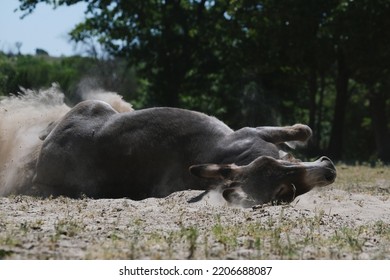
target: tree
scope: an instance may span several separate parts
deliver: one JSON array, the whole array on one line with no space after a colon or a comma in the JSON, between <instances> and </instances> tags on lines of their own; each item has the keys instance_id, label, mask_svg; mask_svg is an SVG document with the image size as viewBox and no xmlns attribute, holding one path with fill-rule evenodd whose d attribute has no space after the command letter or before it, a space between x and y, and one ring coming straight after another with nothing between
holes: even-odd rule
<instances>
[{"instance_id":1,"label":"tree","mask_svg":"<svg viewBox=\"0 0 390 280\"><path fill-rule=\"evenodd\" d=\"M390 35L384 31L390 27L390 20L388 16L390 12L390 2L385 0L363 0L359 1L340 1L328 22L329 33L333 35L337 56L338 70L336 107L329 151L337 157L341 158L342 140L342 135L344 131L344 124L347 107L351 91L348 85L351 78L369 88L366 98L369 100L372 123L377 146L378 156L385 161L390 161L390 157L388 117L386 113L386 103L389 99L388 89L385 84L389 77L388 66L390 62Z\"/></svg>"},{"instance_id":2,"label":"tree","mask_svg":"<svg viewBox=\"0 0 390 280\"><path fill-rule=\"evenodd\" d=\"M21 53L21 48L23 44L22 42L17 42L16 41L15 46L17 49L17 54L20 55Z\"/></svg>"},{"instance_id":3,"label":"tree","mask_svg":"<svg viewBox=\"0 0 390 280\"><path fill-rule=\"evenodd\" d=\"M295 122L308 122L313 129L315 137L310 144L313 155L324 149L335 159L343 159L344 154L360 158L358 151L362 143L368 143L367 155L375 150L367 133L367 126L375 137L378 158L389 161L389 96L388 92L390 36L386 31L389 27L389 0L223 0L219 1L203 0L59 0L20 0L20 9L28 13L32 13L38 3L47 3L56 6L87 2L86 20L77 25L71 33L71 37L77 42L99 42L112 57L126 62L127 67L132 68L143 86L142 106L178 106L201 110L221 117L231 126L285 124ZM355 139L365 139L358 143ZM344 145L347 138L349 145Z\"/></svg>"}]
</instances>

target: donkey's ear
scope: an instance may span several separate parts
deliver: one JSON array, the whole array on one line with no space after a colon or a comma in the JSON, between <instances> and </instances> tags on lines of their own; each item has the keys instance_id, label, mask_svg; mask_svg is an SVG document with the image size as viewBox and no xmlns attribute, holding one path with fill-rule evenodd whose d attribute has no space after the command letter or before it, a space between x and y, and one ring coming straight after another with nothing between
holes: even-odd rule
<instances>
[{"instance_id":1,"label":"donkey's ear","mask_svg":"<svg viewBox=\"0 0 390 280\"><path fill-rule=\"evenodd\" d=\"M223 179L227 179L232 178L238 169L238 167L234 164L203 164L199 165L194 165L189 168L190 172L194 175L201 178Z\"/></svg>"}]
</instances>

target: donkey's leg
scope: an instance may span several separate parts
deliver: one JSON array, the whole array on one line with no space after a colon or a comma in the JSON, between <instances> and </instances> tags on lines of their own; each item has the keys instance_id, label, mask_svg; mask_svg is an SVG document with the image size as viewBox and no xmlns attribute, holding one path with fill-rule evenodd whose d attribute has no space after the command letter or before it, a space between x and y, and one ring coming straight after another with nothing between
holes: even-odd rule
<instances>
[{"instance_id":1,"label":"donkey's leg","mask_svg":"<svg viewBox=\"0 0 390 280\"><path fill-rule=\"evenodd\" d=\"M304 142L308 140L312 134L312 130L306 125L300 124L296 124L292 126L280 127L272 127L268 126L262 127L258 127L256 128L260 134L263 139L268 142L276 144L295 141Z\"/></svg>"}]
</instances>

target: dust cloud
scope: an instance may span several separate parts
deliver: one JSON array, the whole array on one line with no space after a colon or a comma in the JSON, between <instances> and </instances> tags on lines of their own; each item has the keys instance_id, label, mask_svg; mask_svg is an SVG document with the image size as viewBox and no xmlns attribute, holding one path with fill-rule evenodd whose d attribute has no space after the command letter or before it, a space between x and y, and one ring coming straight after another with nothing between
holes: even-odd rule
<instances>
[{"instance_id":1,"label":"dust cloud","mask_svg":"<svg viewBox=\"0 0 390 280\"><path fill-rule=\"evenodd\" d=\"M49 124L60 119L71 109L64 101L65 97L58 85L54 84L50 88L37 91L23 89L16 95L11 95L0 100L0 196L22 193L30 193L35 170L36 163L42 142L38 136L47 128ZM124 101L121 96L115 93L102 90L89 90L81 94L83 100L100 100L109 103L113 108L119 112L128 112L133 110L130 104Z\"/></svg>"}]
</instances>

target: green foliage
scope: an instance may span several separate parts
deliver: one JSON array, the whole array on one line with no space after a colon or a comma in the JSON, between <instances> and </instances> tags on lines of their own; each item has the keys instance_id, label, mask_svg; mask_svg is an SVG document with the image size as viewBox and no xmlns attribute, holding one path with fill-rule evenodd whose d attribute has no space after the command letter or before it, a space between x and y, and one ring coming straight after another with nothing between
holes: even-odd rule
<instances>
[{"instance_id":1,"label":"green foliage","mask_svg":"<svg viewBox=\"0 0 390 280\"><path fill-rule=\"evenodd\" d=\"M27 14L33 12L37 4L43 2L54 6L71 5L80 2L87 2L86 19L75 27L70 34L75 42L97 41L114 58L94 69L103 88L116 89L139 108L150 106L177 106L200 110L218 116L234 128L246 125L280 125L302 122L308 123L312 128L315 136L309 146L312 155L325 151L337 159L366 159L371 156L390 162L389 131L389 97L390 33L385 31L390 28L390 0L330 0L324 1L308 0L223 0L219 1L199 0L166 1L138 0L129 1L115 0L98 0L94 1L74 0L49 1L45 0L20 0L20 9ZM75 93L75 80L89 71L80 65L67 64L66 71L51 67L54 63L43 59L38 66L33 81L28 70L20 73L12 63L0 64L2 71L0 82L11 88L21 81L27 86L40 86L53 82L50 78L64 81L60 84ZM28 69L28 65L21 63L20 68ZM15 79L12 71L18 72ZM124 94L126 86L130 90ZM118 80L112 74L122 78Z\"/></svg>"},{"instance_id":2,"label":"green foliage","mask_svg":"<svg viewBox=\"0 0 390 280\"><path fill-rule=\"evenodd\" d=\"M32 56L28 55L8 56L0 53L0 95L17 94L20 87L31 89L39 89L43 87L48 87L54 82L59 84L69 100L76 102L80 99L79 95L81 91L96 89L103 89L117 92L121 94L126 98L131 100L138 91L134 71L125 61L120 59L102 60L86 57L82 57L78 56L55 58L47 56ZM145 89L140 81L139 91ZM140 100L140 106L144 104Z\"/></svg>"},{"instance_id":3,"label":"green foliage","mask_svg":"<svg viewBox=\"0 0 390 280\"><path fill-rule=\"evenodd\" d=\"M15 94L19 91L19 87L34 89L50 86L54 81L60 83L63 88L67 90L72 87L72 83L76 83L82 72L78 71L80 69L73 63L68 62L76 58L56 58L37 56L24 56L20 55L16 56L5 56L4 54L0 54L0 95L6 95L11 93ZM79 60L86 60L88 59L79 58Z\"/></svg>"},{"instance_id":4,"label":"green foliage","mask_svg":"<svg viewBox=\"0 0 390 280\"><path fill-rule=\"evenodd\" d=\"M17 86L17 78L15 66L11 59L8 59L4 54L0 53L0 96L13 91Z\"/></svg>"}]
</instances>

